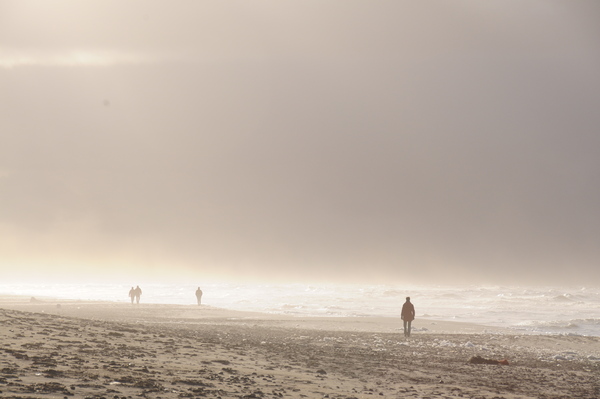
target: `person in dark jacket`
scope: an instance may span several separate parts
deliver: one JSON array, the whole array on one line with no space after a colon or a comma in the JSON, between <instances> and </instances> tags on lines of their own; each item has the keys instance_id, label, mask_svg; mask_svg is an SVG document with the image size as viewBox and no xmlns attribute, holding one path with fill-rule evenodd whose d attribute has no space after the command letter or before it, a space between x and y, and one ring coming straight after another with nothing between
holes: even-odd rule
<instances>
[{"instance_id":1,"label":"person in dark jacket","mask_svg":"<svg viewBox=\"0 0 600 399\"><path fill-rule=\"evenodd\" d=\"M138 286L137 285L134 291L135 299L136 299L136 303L139 304L140 298L142 294L142 291L140 287Z\"/></svg>"},{"instance_id":2,"label":"person in dark jacket","mask_svg":"<svg viewBox=\"0 0 600 399\"><path fill-rule=\"evenodd\" d=\"M195 293L197 300L197 304L200 305L201 305L201 301L203 293L199 286Z\"/></svg>"},{"instance_id":3,"label":"person in dark jacket","mask_svg":"<svg viewBox=\"0 0 600 399\"><path fill-rule=\"evenodd\" d=\"M404 331L404 335L409 338L411 331L411 323L415 318L415 312L414 305L410 302L410 297L406 297L406 301L403 305L401 314L401 318L403 321Z\"/></svg>"},{"instance_id":4,"label":"person in dark jacket","mask_svg":"<svg viewBox=\"0 0 600 399\"><path fill-rule=\"evenodd\" d=\"M135 297L135 290L132 286L129 292L129 296L131 300L131 304L133 305Z\"/></svg>"}]
</instances>

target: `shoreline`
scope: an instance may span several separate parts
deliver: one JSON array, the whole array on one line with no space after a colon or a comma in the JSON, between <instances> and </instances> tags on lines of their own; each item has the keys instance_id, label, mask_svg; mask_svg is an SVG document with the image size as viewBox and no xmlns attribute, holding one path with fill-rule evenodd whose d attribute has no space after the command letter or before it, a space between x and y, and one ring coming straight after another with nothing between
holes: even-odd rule
<instances>
[{"instance_id":1,"label":"shoreline","mask_svg":"<svg viewBox=\"0 0 600 399\"><path fill-rule=\"evenodd\" d=\"M441 322L425 330L416 322L414 334L408 340L401 332L401 320L387 318L303 318L236 311L196 305L164 305L85 301L35 302L23 302L22 298L0 297L0 396L18 399L69 397L127 399L138 397L152 399L199 398L336 398L340 399L384 397L425 397L505 399L546 398L591 398L600 395L600 337L532 335L453 322ZM507 359L508 365L470 363L476 356L494 361Z\"/></svg>"},{"instance_id":2,"label":"shoreline","mask_svg":"<svg viewBox=\"0 0 600 399\"><path fill-rule=\"evenodd\" d=\"M441 286L406 287L391 285L350 286L342 284L317 284L313 286L301 284L264 284L238 284L228 283L205 288L206 293L203 303L226 309L301 317L399 317L400 306L404 299L404 294L413 294L417 301L417 321L473 323L492 328L505 328L519 333L600 336L600 326L596 309L600 303L597 289L521 286L523 287ZM126 294L130 287L117 284L48 284L44 285L5 286L5 293L43 299L51 297L53 301L60 302L78 298L84 301L112 301L120 303L130 303ZM141 303L192 305L197 303L192 291L197 287L152 283L146 287Z\"/></svg>"},{"instance_id":3,"label":"shoreline","mask_svg":"<svg viewBox=\"0 0 600 399\"><path fill-rule=\"evenodd\" d=\"M402 320L398 317L372 316L357 316L353 317L341 316L301 316L227 309L205 305L156 304L152 303L131 304L127 302L66 299L0 295L0 308L84 318L90 313L107 320L138 322L154 318L153 313L160 312L159 318L173 322L204 322L208 319L214 319L223 322L239 323L243 321L282 327L322 329L326 328L333 331L383 332L390 333L403 331ZM507 328L482 325L476 323L440 320L426 317L419 317L412 323L412 330L416 333L519 333Z\"/></svg>"}]
</instances>

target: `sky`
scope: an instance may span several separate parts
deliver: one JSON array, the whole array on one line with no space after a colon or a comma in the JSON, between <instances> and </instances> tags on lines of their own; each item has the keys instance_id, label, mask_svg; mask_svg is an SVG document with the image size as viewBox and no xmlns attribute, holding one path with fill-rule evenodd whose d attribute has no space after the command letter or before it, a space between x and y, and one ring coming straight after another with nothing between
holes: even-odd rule
<instances>
[{"instance_id":1,"label":"sky","mask_svg":"<svg viewBox=\"0 0 600 399\"><path fill-rule=\"evenodd\" d=\"M572 0L342 1L58 1L0 0L0 264L3 280L36 279L191 281L211 279L275 282L304 281L391 284L599 284L600 266L600 2Z\"/></svg>"}]
</instances>

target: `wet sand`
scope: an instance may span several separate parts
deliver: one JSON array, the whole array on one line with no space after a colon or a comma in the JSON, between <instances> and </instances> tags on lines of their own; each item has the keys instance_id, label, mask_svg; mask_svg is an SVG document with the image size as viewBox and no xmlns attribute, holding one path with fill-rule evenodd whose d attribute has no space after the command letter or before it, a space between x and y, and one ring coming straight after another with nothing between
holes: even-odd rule
<instances>
[{"instance_id":1,"label":"wet sand","mask_svg":"<svg viewBox=\"0 0 600 399\"><path fill-rule=\"evenodd\" d=\"M205 306L164 305L46 300L32 303L29 298L0 297L0 397L11 398L205 398L514 398L600 398L600 337L532 335L468 324L416 319L414 335L407 339L401 332L401 321L393 318L301 318L232 311ZM506 359L509 365L470 363L475 356L494 361Z\"/></svg>"}]
</instances>

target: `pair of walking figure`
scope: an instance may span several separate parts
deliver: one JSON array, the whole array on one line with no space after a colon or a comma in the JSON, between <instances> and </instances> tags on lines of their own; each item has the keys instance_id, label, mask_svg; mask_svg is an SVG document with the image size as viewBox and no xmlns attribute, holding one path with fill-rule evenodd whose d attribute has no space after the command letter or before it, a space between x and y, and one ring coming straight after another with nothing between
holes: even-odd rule
<instances>
[{"instance_id":1,"label":"pair of walking figure","mask_svg":"<svg viewBox=\"0 0 600 399\"><path fill-rule=\"evenodd\" d=\"M410 302L410 297L406 297L406 301L403 305L401 313L401 318L403 321L404 333L405 337L409 337L411 332L411 323L415 318L415 312L414 305Z\"/></svg>"},{"instance_id":2,"label":"pair of walking figure","mask_svg":"<svg viewBox=\"0 0 600 399\"><path fill-rule=\"evenodd\" d=\"M138 284L135 289L132 286L129 292L129 296L131 300L131 304L133 304L135 298L136 303L139 304L140 299L142 292L142 291Z\"/></svg>"}]
</instances>

